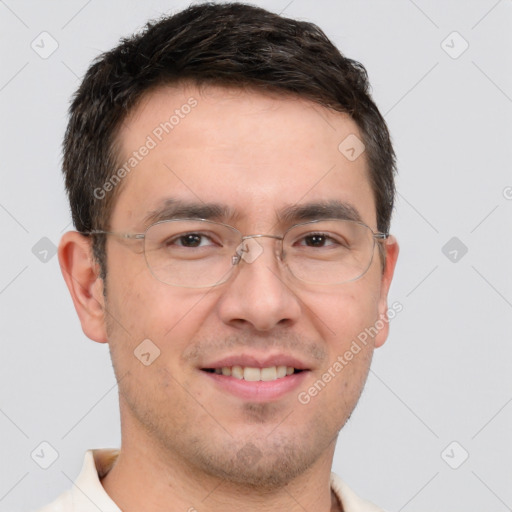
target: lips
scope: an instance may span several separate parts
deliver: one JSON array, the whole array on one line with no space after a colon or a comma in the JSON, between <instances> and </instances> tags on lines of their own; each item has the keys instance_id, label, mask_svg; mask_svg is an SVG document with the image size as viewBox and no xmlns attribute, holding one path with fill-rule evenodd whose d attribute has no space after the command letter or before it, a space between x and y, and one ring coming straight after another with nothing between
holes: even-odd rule
<instances>
[{"instance_id":1,"label":"lips","mask_svg":"<svg viewBox=\"0 0 512 512\"><path fill-rule=\"evenodd\" d=\"M229 375L220 374L214 370L205 369L199 372L206 378L205 385L210 384L216 392L233 396L245 402L256 402L261 403L274 402L291 397L300 389L304 388L306 380L311 373L307 370L294 370L294 373L288 374L286 376L265 381L261 379L261 372L265 373L267 369L272 367L259 368L253 367L239 367L244 369L244 376L248 371L248 377L259 380L247 380Z\"/></svg>"},{"instance_id":2,"label":"lips","mask_svg":"<svg viewBox=\"0 0 512 512\"><path fill-rule=\"evenodd\" d=\"M259 357L255 355L247 354L229 356L206 364L201 370L207 373L219 376L221 380L236 381L251 383L265 383L286 381L292 376L306 371L310 369L306 363L292 356L281 354L276 354L272 356Z\"/></svg>"}]
</instances>

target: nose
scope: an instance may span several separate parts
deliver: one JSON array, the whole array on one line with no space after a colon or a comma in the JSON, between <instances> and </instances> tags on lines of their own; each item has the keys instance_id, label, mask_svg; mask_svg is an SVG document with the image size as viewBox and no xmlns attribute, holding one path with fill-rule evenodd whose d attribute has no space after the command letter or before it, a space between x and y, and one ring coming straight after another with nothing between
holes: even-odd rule
<instances>
[{"instance_id":1,"label":"nose","mask_svg":"<svg viewBox=\"0 0 512 512\"><path fill-rule=\"evenodd\" d=\"M242 248L240 261L234 270L234 274L228 282L223 285L225 287L218 303L218 310L221 320L226 324L240 328L250 327L258 331L268 331L277 326L292 326L301 316L301 304L287 275L286 270L279 263L275 253L276 241L269 237L264 240L262 238L245 240Z\"/></svg>"}]
</instances>

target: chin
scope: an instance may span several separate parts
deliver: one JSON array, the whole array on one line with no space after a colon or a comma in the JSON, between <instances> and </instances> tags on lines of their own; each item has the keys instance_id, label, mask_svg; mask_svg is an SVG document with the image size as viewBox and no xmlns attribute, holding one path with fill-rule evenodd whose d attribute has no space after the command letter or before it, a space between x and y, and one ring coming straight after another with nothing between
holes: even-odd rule
<instances>
[{"instance_id":1,"label":"chin","mask_svg":"<svg viewBox=\"0 0 512 512\"><path fill-rule=\"evenodd\" d=\"M307 443L308 439L300 439L295 434L293 439L283 435L278 437L270 435L257 437L253 436L246 441L236 441L232 438L227 445L222 447L222 443L214 443L204 446L204 440L195 444L196 448L202 448L194 454L195 464L207 474L245 488L263 490L267 492L281 488L303 473L319 459L326 446L318 446L318 440L313 447Z\"/></svg>"}]
</instances>

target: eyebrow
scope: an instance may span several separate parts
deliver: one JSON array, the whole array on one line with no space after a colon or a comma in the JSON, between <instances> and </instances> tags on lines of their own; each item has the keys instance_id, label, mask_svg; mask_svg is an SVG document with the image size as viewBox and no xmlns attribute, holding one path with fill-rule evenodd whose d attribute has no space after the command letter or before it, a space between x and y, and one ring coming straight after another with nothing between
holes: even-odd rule
<instances>
[{"instance_id":1,"label":"eyebrow","mask_svg":"<svg viewBox=\"0 0 512 512\"><path fill-rule=\"evenodd\" d=\"M149 211L143 220L144 226L167 220L178 219L202 219L226 222L233 222L242 216L233 209L225 205L218 203L188 202L172 198L167 198L157 207ZM357 221L361 222L361 217L357 209L351 204L337 200L311 202L300 205L291 205L275 213L280 224L289 224L311 220L334 219Z\"/></svg>"},{"instance_id":2,"label":"eyebrow","mask_svg":"<svg viewBox=\"0 0 512 512\"><path fill-rule=\"evenodd\" d=\"M302 221L329 219L348 220L362 222L361 216L356 208L349 203L336 200L330 200L328 201L322 201L290 206L277 213L280 222L285 223L290 223Z\"/></svg>"},{"instance_id":3,"label":"eyebrow","mask_svg":"<svg viewBox=\"0 0 512 512\"><path fill-rule=\"evenodd\" d=\"M228 206L216 203L187 202L171 198L167 198L156 208L148 212L143 221L144 227L162 221L176 219L203 219L219 221L229 219L236 219L238 216L234 210Z\"/></svg>"}]
</instances>

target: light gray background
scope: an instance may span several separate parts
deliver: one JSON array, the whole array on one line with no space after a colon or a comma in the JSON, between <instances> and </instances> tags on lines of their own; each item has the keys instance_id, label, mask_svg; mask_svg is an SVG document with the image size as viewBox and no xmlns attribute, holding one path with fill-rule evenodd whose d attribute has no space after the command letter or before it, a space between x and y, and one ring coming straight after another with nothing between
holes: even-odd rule
<instances>
[{"instance_id":1,"label":"light gray background","mask_svg":"<svg viewBox=\"0 0 512 512\"><path fill-rule=\"evenodd\" d=\"M359 493L391 511L504 511L512 508L512 388L510 323L512 319L512 169L512 2L508 0L451 1L399 0L393 1L276 0L254 2L276 12L318 23L347 56L361 61L368 69L375 99L390 126L398 156L398 198L392 230L401 242L401 253L390 299L402 303L404 310L393 320L389 341L376 352L372 372L358 408L340 436L333 468ZM43 505L70 486L80 469L86 448L119 446L120 439L117 391L107 348L84 337L57 263L43 237L57 245L61 234L71 226L60 170L61 145L69 99L92 59L153 17L188 6L186 1L28 1L0 0L0 53L1 156L0 221L2 237L0 285L1 337L0 382L0 510L27 510ZM30 456L44 440L58 451L58 459L45 471ZM33 40L41 52L51 48L51 39L40 40L45 30L58 42L58 49L45 60L30 47ZM456 245L441 250L452 237L457 237Z\"/></svg>"}]
</instances>

